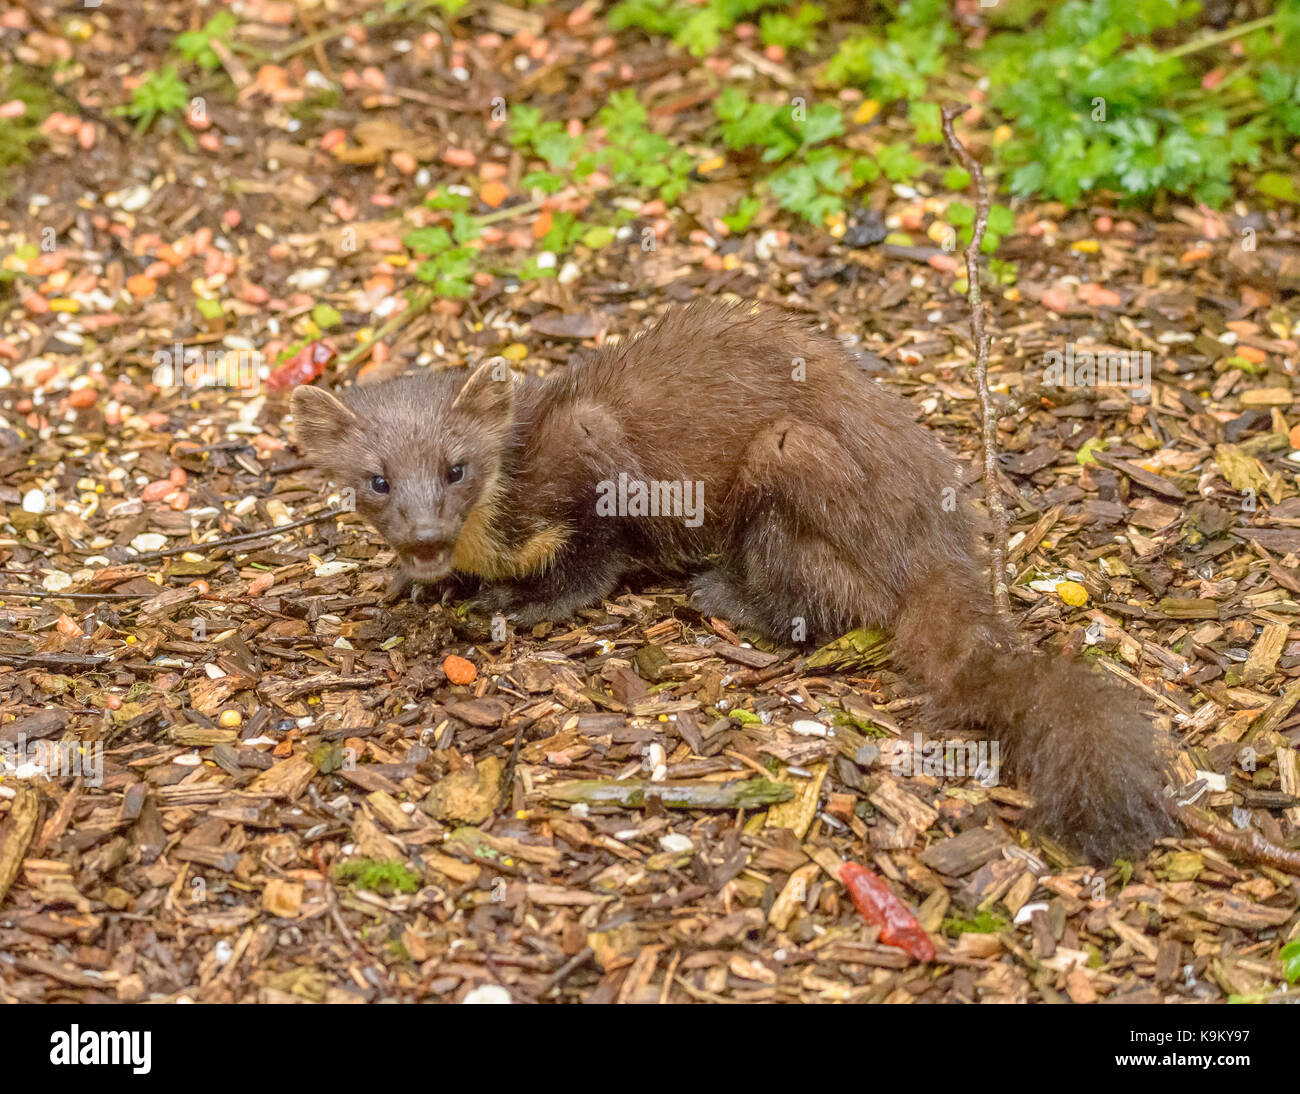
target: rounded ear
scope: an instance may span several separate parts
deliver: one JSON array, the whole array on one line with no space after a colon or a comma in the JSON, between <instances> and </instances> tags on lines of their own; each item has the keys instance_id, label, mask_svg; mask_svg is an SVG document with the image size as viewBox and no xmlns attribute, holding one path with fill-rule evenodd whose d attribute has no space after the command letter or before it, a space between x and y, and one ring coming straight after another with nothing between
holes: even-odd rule
<instances>
[{"instance_id":1,"label":"rounded ear","mask_svg":"<svg viewBox=\"0 0 1300 1094\"><path fill-rule=\"evenodd\" d=\"M504 359L486 362L479 366L464 384L452 404L452 409L466 413L487 424L504 428L510 421L513 411L513 377Z\"/></svg>"},{"instance_id":2,"label":"rounded ear","mask_svg":"<svg viewBox=\"0 0 1300 1094\"><path fill-rule=\"evenodd\" d=\"M336 446L342 434L356 422L356 416L341 401L325 389L309 385L296 387L291 395L290 406L297 444L311 462L318 465L327 461L326 457L331 448Z\"/></svg>"}]
</instances>

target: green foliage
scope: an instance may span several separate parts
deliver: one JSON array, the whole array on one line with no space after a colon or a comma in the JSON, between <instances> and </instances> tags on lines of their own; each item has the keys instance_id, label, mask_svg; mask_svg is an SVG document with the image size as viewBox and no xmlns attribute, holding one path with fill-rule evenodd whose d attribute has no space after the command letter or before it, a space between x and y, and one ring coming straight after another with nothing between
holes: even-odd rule
<instances>
[{"instance_id":1,"label":"green foliage","mask_svg":"<svg viewBox=\"0 0 1300 1094\"><path fill-rule=\"evenodd\" d=\"M1203 88L1196 48L1157 50L1148 40L1154 31L1176 29L1200 7L1190 0L1071 0L1052 9L1037 28L991 39L983 59L989 68L991 102L1015 125L1016 135L998 150L1009 169L1012 193L1041 195L1072 203L1089 190L1110 189L1133 199L1148 200L1160 192L1180 193L1217 206L1232 194L1234 169L1258 165L1270 120L1282 128L1300 120L1294 79L1275 63L1265 67L1257 92L1270 109L1244 122L1235 113L1243 94L1252 95L1249 77ZM1273 49L1266 33L1255 42L1258 49Z\"/></svg>"},{"instance_id":2,"label":"green foliage","mask_svg":"<svg viewBox=\"0 0 1300 1094\"><path fill-rule=\"evenodd\" d=\"M387 894L400 892L413 893L419 889L419 877L400 860L383 861L366 858L351 858L333 867L337 880L353 884L356 888Z\"/></svg>"},{"instance_id":3,"label":"green foliage","mask_svg":"<svg viewBox=\"0 0 1300 1094\"><path fill-rule=\"evenodd\" d=\"M571 137L559 121L543 119L540 109L522 103L509 111L511 124L509 138L513 145L546 161L553 171L562 170L570 166L581 144L578 138Z\"/></svg>"},{"instance_id":4,"label":"green foliage","mask_svg":"<svg viewBox=\"0 0 1300 1094\"><path fill-rule=\"evenodd\" d=\"M469 197L442 190L436 190L424 201L427 208L446 214L443 223L426 225L408 232L403 238L403 245L423 259L414 269L416 279L432 287L439 295L455 298L469 297L474 291L472 279L478 268L479 250L467 245L479 240L482 232L481 222L468 214Z\"/></svg>"},{"instance_id":5,"label":"green foliage","mask_svg":"<svg viewBox=\"0 0 1300 1094\"><path fill-rule=\"evenodd\" d=\"M721 218L723 222L732 233L742 233L747 230L755 217L762 207L762 200L752 195L748 195L739 200L734 211L730 214Z\"/></svg>"},{"instance_id":6,"label":"green foliage","mask_svg":"<svg viewBox=\"0 0 1300 1094\"><path fill-rule=\"evenodd\" d=\"M125 107L125 113L136 121L138 132L145 132L157 117L183 112L189 103L189 90L178 75L174 66L169 66L159 71L150 72L146 78L134 91L131 103Z\"/></svg>"},{"instance_id":7,"label":"green foliage","mask_svg":"<svg viewBox=\"0 0 1300 1094\"><path fill-rule=\"evenodd\" d=\"M997 164L1011 193L1076 203L1086 193L1105 189L1131 201L1149 202L1162 193L1179 194L1219 206L1235 192L1243 170L1263 173L1259 192L1277 200L1296 201L1297 187L1269 169L1300 134L1300 0L1280 0L1273 14L1213 32L1198 24L1199 0L1067 0L1061 3L1028 3L982 14L991 34L978 52L968 53L955 30L947 0L905 0L870 6L865 25L843 38L820 72L826 85L855 87L884 104L907 100L918 145L942 141L934 82L961 65L988 73L989 105L1012 126L1011 138L995 145ZM759 0L712 0L686 5L676 0L623 0L611 13L611 24L669 36L699 56L718 48L723 33L758 11L763 41L797 51L817 48L813 31L826 16L817 4L778 5ZM801 131L785 108L749 102L732 86L717 101L722 141L733 150L758 147L765 162L781 163L823 140L811 115ZM915 177L919 165L892 147L878 172L895 181ZM812 200L808 171L796 171L778 185ZM853 179L870 181L871 169L854 164Z\"/></svg>"},{"instance_id":8,"label":"green foliage","mask_svg":"<svg viewBox=\"0 0 1300 1094\"><path fill-rule=\"evenodd\" d=\"M914 100L910 105L910 116L915 127L916 139L921 144L938 143L943 141L941 109L937 102L925 100Z\"/></svg>"},{"instance_id":9,"label":"green foliage","mask_svg":"<svg viewBox=\"0 0 1300 1094\"><path fill-rule=\"evenodd\" d=\"M823 22L825 13L823 8L813 3L803 3L791 13L784 10L763 13L760 19L760 33L764 44L780 46L788 52L808 49L814 42L813 28Z\"/></svg>"},{"instance_id":10,"label":"green foliage","mask_svg":"<svg viewBox=\"0 0 1300 1094\"><path fill-rule=\"evenodd\" d=\"M1275 62L1261 66L1257 84L1259 94L1265 105L1268 118L1289 136L1300 136L1300 68L1288 72Z\"/></svg>"},{"instance_id":11,"label":"green foliage","mask_svg":"<svg viewBox=\"0 0 1300 1094\"><path fill-rule=\"evenodd\" d=\"M899 18L888 24L883 37L873 32L855 34L846 39L826 66L825 77L832 85L861 87L871 97L884 101L922 98L927 90L928 79L942 71L945 65L945 49L955 38L948 21L947 3L943 0L912 0L899 6Z\"/></svg>"},{"instance_id":12,"label":"green foliage","mask_svg":"<svg viewBox=\"0 0 1300 1094\"><path fill-rule=\"evenodd\" d=\"M227 10L222 10L212 16L202 28L180 34L174 40L173 47L184 59L196 64L205 71L217 68L220 64L220 58L211 45L214 40L229 48L229 36L238 23L237 15Z\"/></svg>"},{"instance_id":13,"label":"green foliage","mask_svg":"<svg viewBox=\"0 0 1300 1094\"><path fill-rule=\"evenodd\" d=\"M697 57L705 56L717 48L721 39L721 34L765 8L784 7L783 0L709 0L699 5L684 3L680 0L622 0L609 12L608 23L615 30L635 27L653 35L665 35Z\"/></svg>"},{"instance_id":14,"label":"green foliage","mask_svg":"<svg viewBox=\"0 0 1300 1094\"><path fill-rule=\"evenodd\" d=\"M575 172L580 179L599 167L607 171L616 185L648 188L667 203L675 202L688 185L693 160L690 155L647 127L648 114L632 89L625 89L613 93L597 115L597 123L605 129L605 144L579 162Z\"/></svg>"},{"instance_id":15,"label":"green foliage","mask_svg":"<svg viewBox=\"0 0 1300 1094\"><path fill-rule=\"evenodd\" d=\"M415 279L432 286L435 291L445 297L460 298L473 295L472 277L475 271L474 262L478 252L473 248L455 245L451 236L445 229L438 227L426 227L409 232L402 241L414 254L426 256L414 269Z\"/></svg>"},{"instance_id":16,"label":"green foliage","mask_svg":"<svg viewBox=\"0 0 1300 1094\"><path fill-rule=\"evenodd\" d=\"M963 190L972 183L970 174L963 167L952 167L944 172L942 183L945 189L953 191Z\"/></svg>"},{"instance_id":17,"label":"green foliage","mask_svg":"<svg viewBox=\"0 0 1300 1094\"><path fill-rule=\"evenodd\" d=\"M1283 970L1288 982L1293 985L1300 980L1300 940L1292 940L1281 949L1280 954L1283 964Z\"/></svg>"},{"instance_id":18,"label":"green foliage","mask_svg":"<svg viewBox=\"0 0 1300 1094\"><path fill-rule=\"evenodd\" d=\"M790 103L763 104L749 100L735 87L727 87L714 101L714 110L720 121L719 132L725 146L733 150L741 150L751 147L761 148L763 162L780 162L802 148L809 147L841 135L844 131L843 117L839 108L832 103L818 102L809 107L800 100Z\"/></svg>"},{"instance_id":19,"label":"green foliage","mask_svg":"<svg viewBox=\"0 0 1300 1094\"><path fill-rule=\"evenodd\" d=\"M773 173L767 181L781 208L787 209L815 223L822 223L829 217L842 210L844 193L849 189L850 179L842 170L845 160L843 154L833 147L825 147L810 151L803 161L790 164Z\"/></svg>"},{"instance_id":20,"label":"green foliage","mask_svg":"<svg viewBox=\"0 0 1300 1094\"><path fill-rule=\"evenodd\" d=\"M0 195L8 192L6 169L24 164L30 159L32 145L41 139L40 126L53 107L52 96L46 85L33 78L21 67L0 71L0 101L21 100L26 106L24 114L15 119L0 119Z\"/></svg>"},{"instance_id":21,"label":"green foliage","mask_svg":"<svg viewBox=\"0 0 1300 1094\"><path fill-rule=\"evenodd\" d=\"M531 172L524 176L522 180L523 185L530 189L537 189L548 195L558 193L567 183L563 176L551 172L538 170Z\"/></svg>"},{"instance_id":22,"label":"green foliage","mask_svg":"<svg viewBox=\"0 0 1300 1094\"><path fill-rule=\"evenodd\" d=\"M582 138L569 135L561 122L543 119L539 109L523 104L512 109L510 139L515 146L547 162L550 171L531 173L524 181L549 193L558 192L566 183L564 172L571 169L575 177L582 180L600 168L608 172L614 184L629 188L648 188L668 203L676 200L687 186L693 161L690 155L647 127L648 114L631 89L615 91L596 117L597 124L605 130L605 144L590 150Z\"/></svg>"},{"instance_id":23,"label":"green foliage","mask_svg":"<svg viewBox=\"0 0 1300 1094\"><path fill-rule=\"evenodd\" d=\"M881 170L890 181L903 182L914 178L924 170L926 165L912 154L910 147L906 142L896 142L881 149L877 155L876 160Z\"/></svg>"},{"instance_id":24,"label":"green foliage","mask_svg":"<svg viewBox=\"0 0 1300 1094\"><path fill-rule=\"evenodd\" d=\"M553 215L551 228L541 241L543 249L559 254L567 252L582 237L584 226L573 213L559 212Z\"/></svg>"},{"instance_id":25,"label":"green foliage","mask_svg":"<svg viewBox=\"0 0 1300 1094\"><path fill-rule=\"evenodd\" d=\"M994 204L990 209L983 242L980 249L982 253L991 253L995 251L1002 237L1015 230L1015 217L1011 210L1005 206ZM975 211L973 207L959 201L949 202L944 218L955 227L960 229L959 236L963 245L968 245L973 236Z\"/></svg>"}]
</instances>

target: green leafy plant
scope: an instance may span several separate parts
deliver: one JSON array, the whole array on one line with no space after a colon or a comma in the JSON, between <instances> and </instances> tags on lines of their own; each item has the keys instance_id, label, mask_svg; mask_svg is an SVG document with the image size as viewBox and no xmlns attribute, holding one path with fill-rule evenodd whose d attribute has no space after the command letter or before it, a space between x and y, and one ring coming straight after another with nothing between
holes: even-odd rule
<instances>
[{"instance_id":1,"label":"green leafy plant","mask_svg":"<svg viewBox=\"0 0 1300 1094\"><path fill-rule=\"evenodd\" d=\"M511 127L509 136L512 144L546 161L553 171L565 169L571 165L582 143L578 138L570 136L559 121L543 119L541 110L523 103L512 108L510 115Z\"/></svg>"},{"instance_id":2,"label":"green leafy plant","mask_svg":"<svg viewBox=\"0 0 1300 1094\"><path fill-rule=\"evenodd\" d=\"M697 57L712 53L720 43L722 33L731 29L737 23L767 8L784 6L781 0L709 0L697 5L683 3L679 0L623 0L610 11L608 23L615 30L636 27L650 34L665 35Z\"/></svg>"},{"instance_id":3,"label":"green leafy plant","mask_svg":"<svg viewBox=\"0 0 1300 1094\"><path fill-rule=\"evenodd\" d=\"M821 6L813 3L803 3L791 13L783 10L763 13L760 19L760 33L764 44L780 46L787 51L806 50L814 43L814 28L824 21L825 12Z\"/></svg>"},{"instance_id":4,"label":"green leafy plant","mask_svg":"<svg viewBox=\"0 0 1300 1094\"><path fill-rule=\"evenodd\" d=\"M431 286L438 294L446 297L461 298L472 295L476 249L458 245L446 229L432 226L413 230L403 238L403 244L415 254L423 257L414 270L416 279Z\"/></svg>"},{"instance_id":5,"label":"green leafy plant","mask_svg":"<svg viewBox=\"0 0 1300 1094\"><path fill-rule=\"evenodd\" d=\"M1293 985L1300 980L1300 938L1289 942L1281 948L1280 955L1283 965L1283 970L1288 982Z\"/></svg>"},{"instance_id":6,"label":"green leafy plant","mask_svg":"<svg viewBox=\"0 0 1300 1094\"><path fill-rule=\"evenodd\" d=\"M923 162L913 155L910 146L905 142L896 142L882 148L877 154L876 161L880 169L889 180L895 182L903 182L914 178L924 170L926 166Z\"/></svg>"},{"instance_id":7,"label":"green leafy plant","mask_svg":"<svg viewBox=\"0 0 1300 1094\"><path fill-rule=\"evenodd\" d=\"M145 132L159 116L182 112L187 106L190 98L188 88L178 75L174 66L169 66L161 70L149 73L145 80L136 87L130 104L125 107L124 112L136 121L137 131Z\"/></svg>"},{"instance_id":8,"label":"green leafy plant","mask_svg":"<svg viewBox=\"0 0 1300 1094\"><path fill-rule=\"evenodd\" d=\"M766 182L782 207L816 223L822 223L843 209L843 196L850 187L851 180L844 170L845 156L832 146L812 150L802 161L789 164L770 175Z\"/></svg>"},{"instance_id":9,"label":"green leafy plant","mask_svg":"<svg viewBox=\"0 0 1300 1094\"><path fill-rule=\"evenodd\" d=\"M984 237L981 247L982 254L995 252L1002 237L1015 230L1015 218L1013 213L1008 207L996 204L991 206ZM945 218L950 224L960 229L959 236L963 245L968 245L973 237L975 211L973 207L961 201L951 201L946 209Z\"/></svg>"},{"instance_id":10,"label":"green leafy plant","mask_svg":"<svg viewBox=\"0 0 1300 1094\"><path fill-rule=\"evenodd\" d=\"M732 233L741 233L747 230L762 207L762 200L752 195L747 195L740 199L732 213L722 217L723 222Z\"/></svg>"},{"instance_id":11,"label":"green leafy plant","mask_svg":"<svg viewBox=\"0 0 1300 1094\"><path fill-rule=\"evenodd\" d=\"M694 161L690 154L676 147L666 138L647 127L648 114L631 89L614 92L597 116L597 124L605 129L605 144L595 152L582 158L575 173L581 178L600 167L608 171L616 184L629 187L647 187L668 204L674 202L686 188Z\"/></svg>"},{"instance_id":12,"label":"green leafy plant","mask_svg":"<svg viewBox=\"0 0 1300 1094\"><path fill-rule=\"evenodd\" d=\"M1204 67L1193 62L1207 38L1162 50L1150 44L1153 32L1176 32L1200 7L1192 0L1087 0L1071 0L1052 9L1037 28L993 38L985 51L992 104L1014 123L1015 136L998 149L1000 160L1009 168L1012 193L1043 195L1071 203L1090 190L1107 189L1136 200L1148 200L1161 192L1182 193L1216 206L1232 195L1234 170L1258 165L1270 121L1285 126L1300 119L1292 80L1297 52L1290 53L1290 71L1271 63L1255 87L1244 65L1239 80L1206 81ZM1262 26L1246 36L1264 54L1277 48ZM1249 102L1257 93L1267 108L1262 112ZM1280 7L1300 10L1293 0L1285 0Z\"/></svg>"},{"instance_id":13,"label":"green leafy plant","mask_svg":"<svg viewBox=\"0 0 1300 1094\"><path fill-rule=\"evenodd\" d=\"M42 139L40 126L53 107L53 97L47 86L35 78L35 73L18 66L0 71L0 101L21 100L25 108L23 114L16 118L0 119L0 194L8 193L6 169L19 166L29 161L33 144Z\"/></svg>"},{"instance_id":14,"label":"green leafy plant","mask_svg":"<svg viewBox=\"0 0 1300 1094\"><path fill-rule=\"evenodd\" d=\"M841 110L832 103L817 102L810 107L801 101L768 104L751 101L735 87L727 87L714 102L714 111L720 122L719 134L726 148L738 151L753 147L762 149L762 162L780 162L802 148L814 146L844 133L844 124Z\"/></svg>"},{"instance_id":15,"label":"green leafy plant","mask_svg":"<svg viewBox=\"0 0 1300 1094\"><path fill-rule=\"evenodd\" d=\"M205 71L217 68L221 62L219 56L211 44L216 40L229 49L229 36L239 22L237 16L229 10L222 10L215 14L199 29L182 33L175 38L172 46L184 59L193 63Z\"/></svg>"},{"instance_id":16,"label":"green leafy plant","mask_svg":"<svg viewBox=\"0 0 1300 1094\"><path fill-rule=\"evenodd\" d=\"M884 101L921 98L926 94L929 78L942 71L945 65L945 50L954 39L945 0L912 0L899 5L898 18L887 25L883 36L874 32L859 33L846 38L826 66L825 79L833 85L860 87L871 97Z\"/></svg>"}]
</instances>

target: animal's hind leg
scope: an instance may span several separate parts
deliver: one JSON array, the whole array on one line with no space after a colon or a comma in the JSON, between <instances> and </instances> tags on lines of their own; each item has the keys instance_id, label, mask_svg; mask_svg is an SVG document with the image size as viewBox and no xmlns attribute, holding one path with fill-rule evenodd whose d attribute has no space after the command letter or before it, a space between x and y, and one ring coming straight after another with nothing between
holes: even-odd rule
<instances>
[{"instance_id":1,"label":"animal's hind leg","mask_svg":"<svg viewBox=\"0 0 1300 1094\"><path fill-rule=\"evenodd\" d=\"M763 429L747 445L734 493L725 508L736 515L727 559L721 568L704 574L695 592L702 609L760 627L781 642L815 642L832 638L856 626L887 621L892 614L894 597L886 579L861 565L861 537L870 534L863 526L868 515L861 512L853 473L860 474L831 433L803 422L779 421ZM815 480L824 488L810 491L808 483Z\"/></svg>"}]
</instances>

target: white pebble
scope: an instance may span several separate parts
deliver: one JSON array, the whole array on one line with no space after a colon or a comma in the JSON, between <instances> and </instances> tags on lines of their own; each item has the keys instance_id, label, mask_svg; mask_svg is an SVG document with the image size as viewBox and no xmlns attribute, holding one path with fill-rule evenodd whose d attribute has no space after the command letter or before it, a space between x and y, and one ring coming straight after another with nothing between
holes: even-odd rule
<instances>
[{"instance_id":1,"label":"white pebble","mask_svg":"<svg viewBox=\"0 0 1300 1094\"><path fill-rule=\"evenodd\" d=\"M70 574L60 571L49 571L41 583L46 592L60 592L72 585L73 579Z\"/></svg>"},{"instance_id":2,"label":"white pebble","mask_svg":"<svg viewBox=\"0 0 1300 1094\"><path fill-rule=\"evenodd\" d=\"M135 537L130 541L130 545L133 550L142 553L160 550L166 545L167 540L164 535L157 533L143 533Z\"/></svg>"},{"instance_id":3,"label":"white pebble","mask_svg":"<svg viewBox=\"0 0 1300 1094\"><path fill-rule=\"evenodd\" d=\"M463 1004L511 1004L512 1000L507 990L499 985L493 984L485 984L477 987L468 992L462 1001Z\"/></svg>"},{"instance_id":4,"label":"white pebble","mask_svg":"<svg viewBox=\"0 0 1300 1094\"><path fill-rule=\"evenodd\" d=\"M321 288L329 281L330 269L321 267L298 270L288 276L287 281L290 286L300 291L307 292Z\"/></svg>"}]
</instances>

